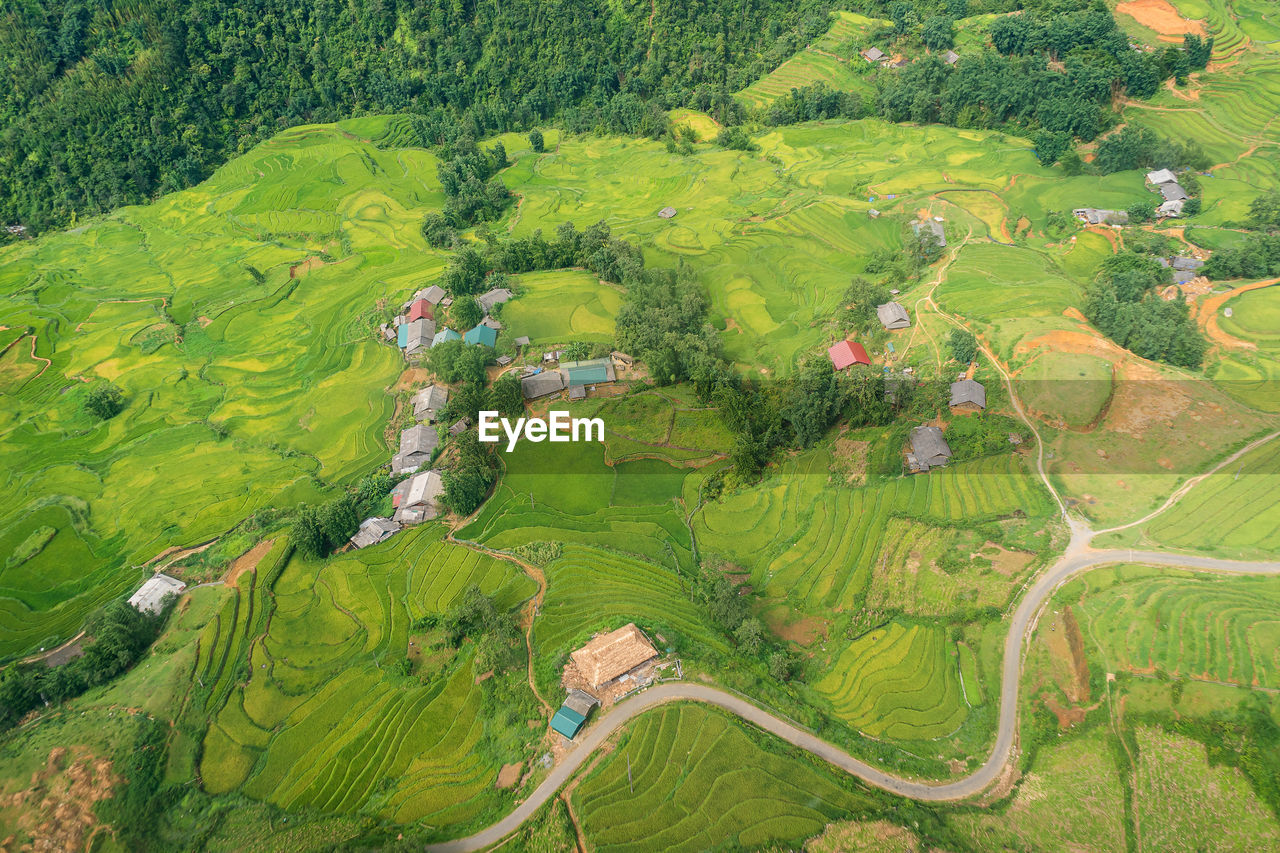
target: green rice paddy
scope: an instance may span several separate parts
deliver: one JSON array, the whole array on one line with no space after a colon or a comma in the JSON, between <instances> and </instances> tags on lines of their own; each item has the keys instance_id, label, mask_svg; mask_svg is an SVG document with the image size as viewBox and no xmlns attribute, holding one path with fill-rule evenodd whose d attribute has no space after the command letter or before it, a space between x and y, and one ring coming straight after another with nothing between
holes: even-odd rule
<instances>
[{"instance_id":1,"label":"green rice paddy","mask_svg":"<svg viewBox=\"0 0 1280 853\"><path fill-rule=\"evenodd\" d=\"M591 847L600 851L703 850L729 843L750 848L800 840L864 804L866 799L837 785L826 772L763 748L735 722L708 708L680 705L648 713L631 725L619 746L585 776L571 798Z\"/></svg>"},{"instance_id":2,"label":"green rice paddy","mask_svg":"<svg viewBox=\"0 0 1280 853\"><path fill-rule=\"evenodd\" d=\"M524 290L523 294L503 307L502 322L516 334L529 336L533 345L570 341L603 342L613 341L614 317L621 303L622 291L601 283L593 274L583 271L564 270L524 274L518 277L519 284Z\"/></svg>"},{"instance_id":3,"label":"green rice paddy","mask_svg":"<svg viewBox=\"0 0 1280 853\"><path fill-rule=\"evenodd\" d=\"M484 727L479 712L480 693L466 648L439 676L422 684L391 674L389 666L410 652L410 623L423 615L443 612L471 584L496 597L499 607L511 607L533 593L534 583L511 564L441 540L443 529L433 525L402 533L386 543L319 564L295 558L284 566L273 586L275 607L263 634L253 633L255 599L252 575L205 632L197 672L214 685L207 702L216 715L205 737L200 773L206 789L215 794L235 790L286 808L338 813L373 813L402 823L425 819L439 827L470 820L490 803L497 766L475 752ZM248 671L233 682L220 673L248 654Z\"/></svg>"}]
</instances>

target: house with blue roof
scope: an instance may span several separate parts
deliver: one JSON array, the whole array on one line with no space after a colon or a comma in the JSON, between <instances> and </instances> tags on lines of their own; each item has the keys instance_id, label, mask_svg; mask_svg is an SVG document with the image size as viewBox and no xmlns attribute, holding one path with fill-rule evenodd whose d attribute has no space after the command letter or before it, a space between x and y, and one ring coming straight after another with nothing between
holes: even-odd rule
<instances>
[{"instance_id":1,"label":"house with blue roof","mask_svg":"<svg viewBox=\"0 0 1280 853\"><path fill-rule=\"evenodd\" d=\"M433 347L442 343L453 340L461 340L462 336L454 330L446 328L441 328L433 337L431 345Z\"/></svg>"},{"instance_id":2,"label":"house with blue roof","mask_svg":"<svg viewBox=\"0 0 1280 853\"><path fill-rule=\"evenodd\" d=\"M561 362L561 369L567 372L569 386L593 384L615 381L615 375L613 365L610 359L606 358L589 360Z\"/></svg>"},{"instance_id":3,"label":"house with blue roof","mask_svg":"<svg viewBox=\"0 0 1280 853\"><path fill-rule=\"evenodd\" d=\"M599 704L598 700L590 694L580 689L573 689L569 694L560 708L556 712L551 721L551 728L568 739L572 740L584 725L592 707Z\"/></svg>"},{"instance_id":4,"label":"house with blue roof","mask_svg":"<svg viewBox=\"0 0 1280 853\"><path fill-rule=\"evenodd\" d=\"M496 346L497 330L481 324L463 334L463 339L465 343L475 345L483 345L491 347Z\"/></svg>"},{"instance_id":5,"label":"house with blue roof","mask_svg":"<svg viewBox=\"0 0 1280 853\"><path fill-rule=\"evenodd\" d=\"M398 326L397 331L397 344L399 348L404 349L408 343L408 324L405 323Z\"/></svg>"}]
</instances>

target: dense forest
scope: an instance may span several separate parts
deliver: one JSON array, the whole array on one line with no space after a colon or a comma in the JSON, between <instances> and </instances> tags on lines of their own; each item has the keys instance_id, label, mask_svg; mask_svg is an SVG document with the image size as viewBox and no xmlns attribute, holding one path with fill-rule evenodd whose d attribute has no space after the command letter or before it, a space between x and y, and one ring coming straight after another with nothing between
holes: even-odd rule
<instances>
[{"instance_id":1,"label":"dense forest","mask_svg":"<svg viewBox=\"0 0 1280 853\"><path fill-rule=\"evenodd\" d=\"M714 0L663 5L658 14L648 0L509 0L504 3L419 0L9 0L0 16L0 223L23 223L34 232L194 184L238 152L292 124L334 121L366 112L411 112L422 116L423 144L529 127L554 117L570 130L660 134L666 125L664 109L685 105L716 112L727 108L731 93L767 72L828 27L829 0Z\"/></svg>"}]
</instances>

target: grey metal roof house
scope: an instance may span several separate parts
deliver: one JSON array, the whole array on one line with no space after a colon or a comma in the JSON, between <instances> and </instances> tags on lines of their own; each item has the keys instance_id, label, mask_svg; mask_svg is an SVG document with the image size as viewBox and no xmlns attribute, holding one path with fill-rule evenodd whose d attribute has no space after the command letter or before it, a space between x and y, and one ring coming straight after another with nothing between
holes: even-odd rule
<instances>
[{"instance_id":1,"label":"grey metal roof house","mask_svg":"<svg viewBox=\"0 0 1280 853\"><path fill-rule=\"evenodd\" d=\"M476 297L476 301L486 315L490 313L495 305L504 303L512 298L513 294L509 289L503 288L494 288Z\"/></svg>"},{"instance_id":2,"label":"grey metal roof house","mask_svg":"<svg viewBox=\"0 0 1280 853\"><path fill-rule=\"evenodd\" d=\"M1199 259L1180 256L1176 256L1170 259L1168 265L1177 270L1195 270L1204 266L1205 262Z\"/></svg>"},{"instance_id":3,"label":"grey metal roof house","mask_svg":"<svg viewBox=\"0 0 1280 853\"><path fill-rule=\"evenodd\" d=\"M1127 211L1091 208L1073 209L1073 216L1087 224L1097 225L1101 224L1120 225L1126 225L1129 219Z\"/></svg>"},{"instance_id":4,"label":"grey metal roof house","mask_svg":"<svg viewBox=\"0 0 1280 853\"><path fill-rule=\"evenodd\" d=\"M950 408L985 409L986 405L985 387L973 379L963 379L950 384Z\"/></svg>"},{"instance_id":5,"label":"grey metal roof house","mask_svg":"<svg viewBox=\"0 0 1280 853\"><path fill-rule=\"evenodd\" d=\"M1171 201L1185 200L1190 197L1183 188L1177 183L1167 183L1159 185L1158 189L1166 202Z\"/></svg>"},{"instance_id":6,"label":"grey metal roof house","mask_svg":"<svg viewBox=\"0 0 1280 853\"><path fill-rule=\"evenodd\" d=\"M457 436L463 432L471 426L471 421L469 417L463 417L450 426L448 431L451 436Z\"/></svg>"},{"instance_id":7,"label":"grey metal roof house","mask_svg":"<svg viewBox=\"0 0 1280 853\"><path fill-rule=\"evenodd\" d=\"M163 608L166 597L179 595L188 586L182 581L162 573L157 573L143 584L128 600L128 604L140 612L145 613L159 614Z\"/></svg>"},{"instance_id":8,"label":"grey metal roof house","mask_svg":"<svg viewBox=\"0 0 1280 853\"><path fill-rule=\"evenodd\" d=\"M415 420L434 422L438 411L444 407L448 399L448 389L438 385L432 385L418 391L412 399Z\"/></svg>"},{"instance_id":9,"label":"grey metal roof house","mask_svg":"<svg viewBox=\"0 0 1280 853\"><path fill-rule=\"evenodd\" d=\"M953 50L947 50L942 55L943 62L947 65L954 65L961 56Z\"/></svg>"},{"instance_id":10,"label":"grey metal roof house","mask_svg":"<svg viewBox=\"0 0 1280 853\"><path fill-rule=\"evenodd\" d=\"M927 470L931 468L945 466L950 460L952 453L944 438L942 430L935 426L921 426L913 429L910 435L911 452L910 456L914 457L916 470Z\"/></svg>"},{"instance_id":11,"label":"grey metal roof house","mask_svg":"<svg viewBox=\"0 0 1280 853\"><path fill-rule=\"evenodd\" d=\"M861 56L868 62L877 62L886 58L886 55L879 49L875 47L871 47L861 51Z\"/></svg>"},{"instance_id":12,"label":"grey metal roof house","mask_svg":"<svg viewBox=\"0 0 1280 853\"><path fill-rule=\"evenodd\" d=\"M525 399L530 400L561 392L566 386L565 375L559 370L550 370L537 374L524 377L521 380L522 393Z\"/></svg>"},{"instance_id":13,"label":"grey metal roof house","mask_svg":"<svg viewBox=\"0 0 1280 853\"><path fill-rule=\"evenodd\" d=\"M362 522L356 534L350 538L351 544L357 549L365 548L383 541L402 529L401 525L392 519L377 517L372 517Z\"/></svg>"},{"instance_id":14,"label":"grey metal roof house","mask_svg":"<svg viewBox=\"0 0 1280 853\"><path fill-rule=\"evenodd\" d=\"M676 208L668 206L659 211L658 216L663 219L672 219L677 213Z\"/></svg>"},{"instance_id":15,"label":"grey metal roof house","mask_svg":"<svg viewBox=\"0 0 1280 853\"><path fill-rule=\"evenodd\" d=\"M1156 212L1161 216L1168 217L1177 217L1181 216L1185 204L1185 200L1179 199L1166 201L1159 205Z\"/></svg>"},{"instance_id":16,"label":"grey metal roof house","mask_svg":"<svg viewBox=\"0 0 1280 853\"><path fill-rule=\"evenodd\" d=\"M1145 176L1146 180L1154 186L1158 186L1168 183L1176 183L1177 177L1175 173L1168 169L1161 169L1148 172Z\"/></svg>"},{"instance_id":17,"label":"grey metal roof house","mask_svg":"<svg viewBox=\"0 0 1280 853\"><path fill-rule=\"evenodd\" d=\"M485 326L496 331L500 331L503 327L500 321L489 316L485 316L480 325Z\"/></svg>"},{"instance_id":18,"label":"grey metal roof house","mask_svg":"<svg viewBox=\"0 0 1280 853\"><path fill-rule=\"evenodd\" d=\"M396 506L394 521L400 524L414 524L433 519L439 515L438 499L444 490L442 478L439 471L433 469L419 474L403 482L392 491L393 502Z\"/></svg>"},{"instance_id":19,"label":"grey metal roof house","mask_svg":"<svg viewBox=\"0 0 1280 853\"><path fill-rule=\"evenodd\" d=\"M432 340L436 330L434 320L423 318L408 323L408 331L405 351L406 355L417 355L423 353L432 346Z\"/></svg>"},{"instance_id":20,"label":"grey metal roof house","mask_svg":"<svg viewBox=\"0 0 1280 853\"><path fill-rule=\"evenodd\" d=\"M877 314L880 321L885 328L890 330L907 328L911 325L907 309L899 303L891 301L887 303L877 306Z\"/></svg>"},{"instance_id":21,"label":"grey metal roof house","mask_svg":"<svg viewBox=\"0 0 1280 853\"><path fill-rule=\"evenodd\" d=\"M437 285L433 285L419 292L415 296L415 300L418 298L424 299L432 305L437 305L447 296L446 291Z\"/></svg>"},{"instance_id":22,"label":"grey metal roof house","mask_svg":"<svg viewBox=\"0 0 1280 853\"><path fill-rule=\"evenodd\" d=\"M592 708L600 704L598 699L585 691L578 689L573 689L569 693L563 704L585 717L587 716Z\"/></svg>"},{"instance_id":23,"label":"grey metal roof house","mask_svg":"<svg viewBox=\"0 0 1280 853\"><path fill-rule=\"evenodd\" d=\"M521 336L514 339L514 344L517 346L522 347L530 345L530 340L528 336Z\"/></svg>"},{"instance_id":24,"label":"grey metal roof house","mask_svg":"<svg viewBox=\"0 0 1280 853\"><path fill-rule=\"evenodd\" d=\"M392 473L409 473L415 471L422 465L429 462L439 443L439 438L435 428L427 424L418 424L403 431L400 437L400 451L392 458Z\"/></svg>"}]
</instances>

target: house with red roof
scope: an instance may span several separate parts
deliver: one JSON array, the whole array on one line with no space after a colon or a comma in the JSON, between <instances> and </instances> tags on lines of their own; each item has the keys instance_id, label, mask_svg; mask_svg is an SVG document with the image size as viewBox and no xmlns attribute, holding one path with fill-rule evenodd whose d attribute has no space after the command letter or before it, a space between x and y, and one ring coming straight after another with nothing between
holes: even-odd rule
<instances>
[{"instance_id":1,"label":"house with red roof","mask_svg":"<svg viewBox=\"0 0 1280 853\"><path fill-rule=\"evenodd\" d=\"M870 365L871 361L864 347L860 343L844 340L829 348L828 354L836 370L842 370L854 364Z\"/></svg>"},{"instance_id":2,"label":"house with red roof","mask_svg":"<svg viewBox=\"0 0 1280 853\"><path fill-rule=\"evenodd\" d=\"M408 317L410 321L422 319L429 319L434 320L434 315L433 306L425 298L420 298L410 304Z\"/></svg>"}]
</instances>

